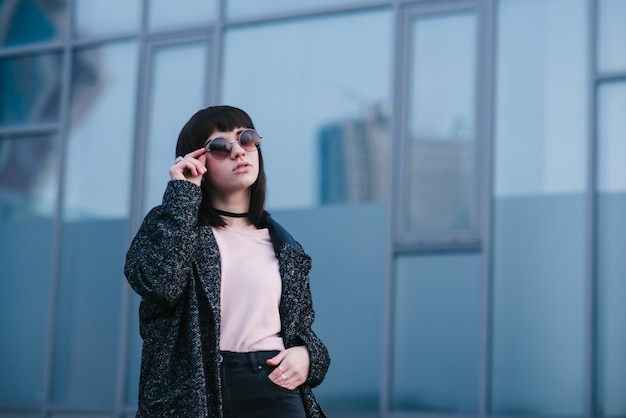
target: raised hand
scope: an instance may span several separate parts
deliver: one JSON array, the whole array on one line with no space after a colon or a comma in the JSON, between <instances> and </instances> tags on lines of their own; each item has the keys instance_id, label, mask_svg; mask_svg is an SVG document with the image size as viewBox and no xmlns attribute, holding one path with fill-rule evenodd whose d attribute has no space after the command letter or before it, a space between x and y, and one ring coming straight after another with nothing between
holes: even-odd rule
<instances>
[{"instance_id":1,"label":"raised hand","mask_svg":"<svg viewBox=\"0 0 626 418\"><path fill-rule=\"evenodd\" d=\"M182 157L178 157L174 165L169 168L169 172L171 180L184 180L189 181L199 186L201 185L203 175L205 174L207 170L205 166L206 162L206 148L201 148L190 153Z\"/></svg>"}]
</instances>

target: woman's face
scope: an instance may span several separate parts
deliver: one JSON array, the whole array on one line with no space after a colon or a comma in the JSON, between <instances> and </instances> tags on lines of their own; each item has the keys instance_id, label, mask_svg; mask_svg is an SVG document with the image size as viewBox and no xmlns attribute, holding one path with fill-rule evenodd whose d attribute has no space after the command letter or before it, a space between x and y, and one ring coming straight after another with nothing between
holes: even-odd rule
<instances>
[{"instance_id":1,"label":"woman's face","mask_svg":"<svg viewBox=\"0 0 626 418\"><path fill-rule=\"evenodd\" d=\"M228 132L216 131L211 134L205 143L205 146L214 139L220 137L225 138L232 148L229 155L223 159L216 157L211 152L207 152L206 164L208 180L212 189L217 193L223 195L227 195L237 193L247 189L257 180L259 173L259 155L257 150L249 151L241 147L239 140L239 136L246 128L240 127Z\"/></svg>"}]
</instances>

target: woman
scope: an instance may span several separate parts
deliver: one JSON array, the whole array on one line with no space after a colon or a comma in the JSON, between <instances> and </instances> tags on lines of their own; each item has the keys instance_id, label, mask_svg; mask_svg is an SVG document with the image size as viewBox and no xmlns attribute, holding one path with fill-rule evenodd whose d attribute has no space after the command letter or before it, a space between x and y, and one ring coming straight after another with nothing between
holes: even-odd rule
<instances>
[{"instance_id":1,"label":"woman","mask_svg":"<svg viewBox=\"0 0 626 418\"><path fill-rule=\"evenodd\" d=\"M261 140L249 116L242 110L226 105L199 110L184 126L178 138L176 163L169 169L170 177L162 203L148 213L127 254L125 273L131 286L142 298L140 309L140 331L143 341L138 417L206 417L229 418L262 417L316 418L325 416L310 390L323 381L330 362L327 349L311 329L314 317L309 282L311 260L301 247L264 209L266 183L260 146Z\"/></svg>"}]
</instances>

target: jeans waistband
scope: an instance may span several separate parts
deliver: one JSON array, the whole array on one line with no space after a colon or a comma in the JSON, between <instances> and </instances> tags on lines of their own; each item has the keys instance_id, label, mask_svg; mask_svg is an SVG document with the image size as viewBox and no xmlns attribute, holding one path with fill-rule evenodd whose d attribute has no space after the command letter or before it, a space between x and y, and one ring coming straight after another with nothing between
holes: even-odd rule
<instances>
[{"instance_id":1,"label":"jeans waistband","mask_svg":"<svg viewBox=\"0 0 626 418\"><path fill-rule=\"evenodd\" d=\"M258 374L266 364L266 360L270 359L279 353L278 349L270 351L262 351L239 353L241 352L221 351L220 353L223 361L222 362L225 367L229 367L246 366L250 367L251 371Z\"/></svg>"}]
</instances>

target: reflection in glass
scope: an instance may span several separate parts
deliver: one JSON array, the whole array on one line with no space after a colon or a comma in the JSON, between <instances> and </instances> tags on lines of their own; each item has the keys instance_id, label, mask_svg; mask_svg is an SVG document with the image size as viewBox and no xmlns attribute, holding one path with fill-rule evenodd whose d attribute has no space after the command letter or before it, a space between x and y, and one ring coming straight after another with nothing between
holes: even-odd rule
<instances>
[{"instance_id":1,"label":"reflection in glass","mask_svg":"<svg viewBox=\"0 0 626 418\"><path fill-rule=\"evenodd\" d=\"M599 88L599 124L597 188L602 193L621 193L626 191L626 165L623 158L626 154L626 120L623 116L626 108L626 83L622 82L606 83Z\"/></svg>"},{"instance_id":2,"label":"reflection in glass","mask_svg":"<svg viewBox=\"0 0 626 418\"><path fill-rule=\"evenodd\" d=\"M83 70L73 73L71 103L71 121L67 147L63 233L52 392L53 402L68 405L113 405L115 401L118 358L120 298L125 281L122 273L126 244L129 207L134 126L134 111L137 74L137 49L135 43L121 43L99 48L81 50L76 54L74 66Z\"/></svg>"},{"instance_id":3,"label":"reflection in glass","mask_svg":"<svg viewBox=\"0 0 626 418\"><path fill-rule=\"evenodd\" d=\"M141 22L141 0L125 0L122 2L112 2L109 0L75 0L74 26L73 30L74 36L83 36L108 35L139 30Z\"/></svg>"},{"instance_id":4,"label":"reflection in glass","mask_svg":"<svg viewBox=\"0 0 626 418\"><path fill-rule=\"evenodd\" d=\"M315 206L319 204L380 201L382 194L381 185L387 183L386 164L390 143L388 128L391 67L391 15L387 10L279 24L232 28L226 32L223 79L221 96L226 103L234 103L249 112L264 138L263 146L269 190L269 204L272 209Z\"/></svg>"},{"instance_id":5,"label":"reflection in glass","mask_svg":"<svg viewBox=\"0 0 626 418\"><path fill-rule=\"evenodd\" d=\"M13 46L31 43L58 40L62 35L62 26L66 18L67 4L65 0L50 1L42 0L16 0L0 2L0 22L8 24L0 24L0 46Z\"/></svg>"},{"instance_id":6,"label":"reflection in glass","mask_svg":"<svg viewBox=\"0 0 626 418\"><path fill-rule=\"evenodd\" d=\"M588 123L587 82L587 2L583 0L536 0L530 1L500 0L497 21L498 40L496 54L496 114L493 264L493 327L491 384L491 409L494 414L561 416L580 416L585 412L586 317L586 193L587 170L586 159Z\"/></svg>"},{"instance_id":7,"label":"reflection in glass","mask_svg":"<svg viewBox=\"0 0 626 418\"><path fill-rule=\"evenodd\" d=\"M170 179L168 170L176 157L175 152L178 136L183 126L195 112L206 106L205 99L207 72L206 66L208 49L205 43L192 43L156 48L153 58L151 86L147 133L146 170L145 180L144 212L161 203L166 184Z\"/></svg>"},{"instance_id":8,"label":"reflection in glass","mask_svg":"<svg viewBox=\"0 0 626 418\"><path fill-rule=\"evenodd\" d=\"M52 53L0 59L0 125L14 125L30 123L40 123L57 121L59 114L61 87L61 54Z\"/></svg>"},{"instance_id":9,"label":"reflection in glass","mask_svg":"<svg viewBox=\"0 0 626 418\"><path fill-rule=\"evenodd\" d=\"M382 202L386 196L387 184L386 168L389 151L389 124L391 115L388 106L374 106L369 108L363 118L342 121L325 125L320 129L319 140L320 204L339 204L369 202Z\"/></svg>"},{"instance_id":10,"label":"reflection in glass","mask_svg":"<svg viewBox=\"0 0 626 418\"><path fill-rule=\"evenodd\" d=\"M71 123L68 141L67 169L64 219L86 218L125 218L129 211L129 205L135 117L134 112L137 72L137 49L135 43L122 43L100 48L81 50L75 55L71 97Z\"/></svg>"},{"instance_id":11,"label":"reflection in glass","mask_svg":"<svg viewBox=\"0 0 626 418\"><path fill-rule=\"evenodd\" d=\"M168 0L150 0L149 6L148 25L150 29L186 28L190 26L199 25L204 25L212 23L217 18L217 0L179 0L175 2Z\"/></svg>"},{"instance_id":12,"label":"reflection in glass","mask_svg":"<svg viewBox=\"0 0 626 418\"><path fill-rule=\"evenodd\" d=\"M597 2L598 8L598 70L602 72L607 72L626 71L626 31L626 25L624 25L624 16L626 16L626 2L622 0L600 0Z\"/></svg>"},{"instance_id":13,"label":"reflection in glass","mask_svg":"<svg viewBox=\"0 0 626 418\"><path fill-rule=\"evenodd\" d=\"M626 330L623 323L626 316L626 258L623 253L626 245L626 172L623 158L626 153L626 120L623 113L626 108L626 82L601 84L598 96L598 162L597 206L598 246L597 250L598 312L598 339L597 414L604 416L626 416L626 397L623 392L626 385Z\"/></svg>"},{"instance_id":14,"label":"reflection in glass","mask_svg":"<svg viewBox=\"0 0 626 418\"><path fill-rule=\"evenodd\" d=\"M478 408L480 356L481 320L481 256L476 254L446 254L401 257L396 260L396 279L394 307L395 329L394 329L391 403L393 410L402 411L441 412L467 414L475 414Z\"/></svg>"},{"instance_id":15,"label":"reflection in glass","mask_svg":"<svg viewBox=\"0 0 626 418\"><path fill-rule=\"evenodd\" d=\"M0 138L0 317L4 318L0 323L0 333L3 337L0 346L0 368L3 376L0 380L0 403L43 403L44 373L44 352L46 345L49 292L52 273L52 248L54 227L51 215L56 203L59 173L58 166L58 139L46 137L22 137L18 138Z\"/></svg>"},{"instance_id":16,"label":"reflection in glass","mask_svg":"<svg viewBox=\"0 0 626 418\"><path fill-rule=\"evenodd\" d=\"M438 231L468 231L476 226L476 180L475 151L476 147L475 106L477 48L476 14L468 12L416 18L413 23L411 36L410 97L407 120L408 150L406 154L406 181L408 192L402 230L416 232L422 235Z\"/></svg>"},{"instance_id":17,"label":"reflection in glass","mask_svg":"<svg viewBox=\"0 0 626 418\"><path fill-rule=\"evenodd\" d=\"M538 194L583 192L587 176L586 157L586 139L588 123L587 77L586 14L583 0L535 0L523 2L512 0L501 0L499 8L497 62L497 89L498 117L496 121L495 191L496 197L524 196Z\"/></svg>"},{"instance_id":18,"label":"reflection in glass","mask_svg":"<svg viewBox=\"0 0 626 418\"><path fill-rule=\"evenodd\" d=\"M258 17L279 13L302 12L326 8L339 7L343 7L357 4L361 5L365 3L373 3L377 0L316 0L315 2L303 0L273 0L270 2L262 2L254 0L228 0L226 3L226 16L230 19L236 19Z\"/></svg>"},{"instance_id":19,"label":"reflection in glass","mask_svg":"<svg viewBox=\"0 0 626 418\"><path fill-rule=\"evenodd\" d=\"M0 221L12 222L44 217L52 218L55 214L58 185L58 179L60 157L58 140L45 137L20 137L18 138L4 138L0 140Z\"/></svg>"}]
</instances>

